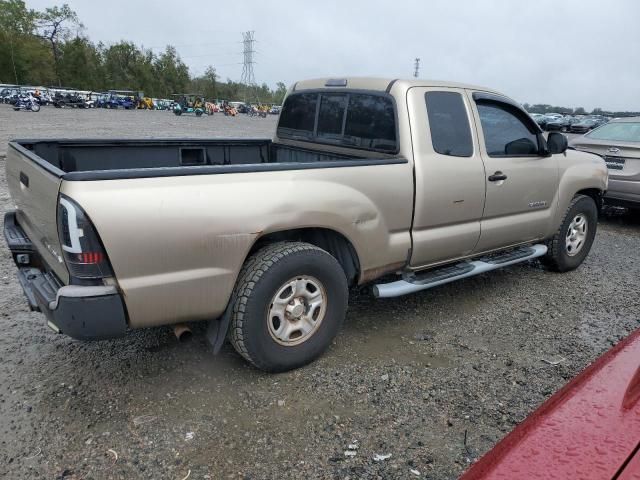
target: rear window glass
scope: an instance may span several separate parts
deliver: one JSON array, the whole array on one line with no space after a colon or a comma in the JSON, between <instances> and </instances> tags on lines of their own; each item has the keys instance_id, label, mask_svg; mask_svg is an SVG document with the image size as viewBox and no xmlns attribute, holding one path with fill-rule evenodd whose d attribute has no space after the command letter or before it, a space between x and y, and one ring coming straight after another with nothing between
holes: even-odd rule
<instances>
[{"instance_id":1,"label":"rear window glass","mask_svg":"<svg viewBox=\"0 0 640 480\"><path fill-rule=\"evenodd\" d=\"M296 135L312 136L314 131L316 106L317 102L318 94L301 94L288 97L283 107L280 117L279 124L279 128L287 129L291 131L290 133Z\"/></svg>"},{"instance_id":2,"label":"rear window glass","mask_svg":"<svg viewBox=\"0 0 640 480\"><path fill-rule=\"evenodd\" d=\"M426 92L425 99L433 148L439 154L462 157L470 157L473 153L473 146L470 126L465 106L461 94L454 92Z\"/></svg>"},{"instance_id":3,"label":"rear window glass","mask_svg":"<svg viewBox=\"0 0 640 480\"><path fill-rule=\"evenodd\" d=\"M389 96L360 93L324 92L320 93L305 93L290 95L286 100L280 118L277 135L281 137L299 138L302 131L306 140L338 145L347 147L391 153L397 153L396 116L393 102Z\"/></svg>"},{"instance_id":4,"label":"rear window glass","mask_svg":"<svg viewBox=\"0 0 640 480\"><path fill-rule=\"evenodd\" d=\"M342 94L331 95L323 94L321 97L317 132L318 136L333 136L342 134L343 122L344 114L347 101L346 95Z\"/></svg>"},{"instance_id":5,"label":"rear window glass","mask_svg":"<svg viewBox=\"0 0 640 480\"><path fill-rule=\"evenodd\" d=\"M612 122L604 125L587 134L586 136L593 139L602 140L619 141L640 142L640 122Z\"/></svg>"}]
</instances>

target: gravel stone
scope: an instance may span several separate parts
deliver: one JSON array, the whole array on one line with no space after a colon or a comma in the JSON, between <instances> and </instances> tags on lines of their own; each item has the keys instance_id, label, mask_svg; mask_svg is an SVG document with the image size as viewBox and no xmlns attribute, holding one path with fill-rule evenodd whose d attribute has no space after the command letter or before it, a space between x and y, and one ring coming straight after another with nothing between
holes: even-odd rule
<instances>
[{"instance_id":1,"label":"gravel stone","mask_svg":"<svg viewBox=\"0 0 640 480\"><path fill-rule=\"evenodd\" d=\"M352 291L345 326L327 353L313 364L293 372L270 376L250 366L228 344L214 357L204 338L206 325L194 324L194 342L179 344L168 327L136 331L119 340L83 343L50 332L42 315L29 311L3 238L0 242L0 445L0 477L23 479L133 479L184 478L190 469L190 478L279 479L415 479L409 468L430 479L455 479L472 463L585 366L639 326L640 298L640 219L614 212L602 218L591 254L579 269L562 275L547 271L535 262L489 273L398 299L375 300L364 288ZM8 105L0 107L0 214L12 208L4 174L6 142L9 138L66 137L271 137L277 118L177 117L168 112L55 109L45 106L39 113L13 112ZM345 457L345 445L358 438L357 456ZM387 461L374 462L375 453L393 454ZM545 364L541 359L566 358L558 365ZM287 408L272 408L279 399L286 399ZM193 432L193 440L185 441L185 432Z\"/></svg>"}]
</instances>

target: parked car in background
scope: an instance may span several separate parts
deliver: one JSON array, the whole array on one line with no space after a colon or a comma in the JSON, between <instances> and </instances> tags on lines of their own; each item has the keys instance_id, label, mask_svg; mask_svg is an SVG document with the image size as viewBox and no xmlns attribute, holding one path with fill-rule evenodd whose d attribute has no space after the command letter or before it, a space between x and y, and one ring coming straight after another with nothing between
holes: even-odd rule
<instances>
[{"instance_id":1,"label":"parked car in background","mask_svg":"<svg viewBox=\"0 0 640 480\"><path fill-rule=\"evenodd\" d=\"M284 371L307 364L327 349L344 322L349 286L371 284L376 297L389 299L537 258L559 273L576 269L587 256L595 236L601 197L607 187L607 168L598 156L568 149L566 136L552 132L546 137L520 105L500 93L484 88L445 82L371 78L329 79L298 81L287 94L273 139L26 140L10 142L6 163L8 187L17 210L5 215L5 235L31 308L44 312L52 329L82 340L123 336L128 329L210 320L209 339L217 351L228 334L239 355L266 371Z\"/></svg>"},{"instance_id":2,"label":"parked car in background","mask_svg":"<svg viewBox=\"0 0 640 480\"><path fill-rule=\"evenodd\" d=\"M280 114L282 107L283 106L278 105L274 105L270 108L269 113L270 114L276 115Z\"/></svg>"},{"instance_id":3,"label":"parked car in background","mask_svg":"<svg viewBox=\"0 0 640 480\"><path fill-rule=\"evenodd\" d=\"M20 95L21 91L20 87L9 87L4 89L0 92L0 96L3 103L8 104L15 104L18 99Z\"/></svg>"},{"instance_id":4,"label":"parked car in background","mask_svg":"<svg viewBox=\"0 0 640 480\"><path fill-rule=\"evenodd\" d=\"M565 116L563 117L558 117L547 122L545 130L549 131L556 131L567 132L572 124L572 117Z\"/></svg>"},{"instance_id":5,"label":"parked car in background","mask_svg":"<svg viewBox=\"0 0 640 480\"><path fill-rule=\"evenodd\" d=\"M459 480L530 480L534 479L631 480L640 479L640 330L636 330L593 363L551 397L470 468Z\"/></svg>"},{"instance_id":6,"label":"parked car in background","mask_svg":"<svg viewBox=\"0 0 640 480\"><path fill-rule=\"evenodd\" d=\"M598 127L602 122L594 118L585 118L580 121L571 125L568 130L572 133L576 133L583 134L588 132Z\"/></svg>"},{"instance_id":7,"label":"parked car in background","mask_svg":"<svg viewBox=\"0 0 640 480\"><path fill-rule=\"evenodd\" d=\"M609 170L609 186L605 196L605 203L616 206L623 206L633 209L640 210L640 117L632 117L615 119L570 142L572 148L597 154L603 157Z\"/></svg>"}]
</instances>

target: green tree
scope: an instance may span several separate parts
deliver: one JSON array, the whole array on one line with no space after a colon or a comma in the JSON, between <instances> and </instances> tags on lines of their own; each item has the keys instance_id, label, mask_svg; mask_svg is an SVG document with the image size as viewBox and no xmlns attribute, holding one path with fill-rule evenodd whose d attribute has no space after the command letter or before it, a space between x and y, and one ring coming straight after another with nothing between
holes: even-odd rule
<instances>
[{"instance_id":1,"label":"green tree","mask_svg":"<svg viewBox=\"0 0 640 480\"><path fill-rule=\"evenodd\" d=\"M85 37L78 36L61 45L61 57L59 67L60 77L64 85L77 87L86 90L99 91L105 89L103 60L100 46L96 46Z\"/></svg>"},{"instance_id":2,"label":"green tree","mask_svg":"<svg viewBox=\"0 0 640 480\"><path fill-rule=\"evenodd\" d=\"M582 107L579 107L575 108L573 113L576 115L585 115L586 113L585 109Z\"/></svg>"},{"instance_id":3,"label":"green tree","mask_svg":"<svg viewBox=\"0 0 640 480\"><path fill-rule=\"evenodd\" d=\"M149 52L144 52L131 42L122 41L105 49L103 53L105 83L108 88L115 89L121 89L144 90L144 89L153 90L154 85L149 83L154 82L152 67L153 55Z\"/></svg>"},{"instance_id":4,"label":"green tree","mask_svg":"<svg viewBox=\"0 0 640 480\"><path fill-rule=\"evenodd\" d=\"M71 29L74 25L77 29L82 29L83 25L79 20L76 13L66 3L59 7L57 6L46 8L44 12L41 12L36 15L36 24L41 38L48 42L50 46L54 64L55 74L57 78L58 85L61 85L61 81L59 67L61 56L61 48L60 44L71 36Z\"/></svg>"},{"instance_id":5,"label":"green tree","mask_svg":"<svg viewBox=\"0 0 640 480\"><path fill-rule=\"evenodd\" d=\"M153 64L153 69L155 76L159 83L157 88L156 95L167 96L172 93L183 93L189 83L190 78L188 68L182 61L177 53L175 47L171 46L167 46L164 52L156 58Z\"/></svg>"},{"instance_id":6,"label":"green tree","mask_svg":"<svg viewBox=\"0 0 640 480\"><path fill-rule=\"evenodd\" d=\"M27 8L23 0L0 0L0 81L20 83L30 82L30 68L36 59L42 56L42 44L32 35L35 28L36 11Z\"/></svg>"},{"instance_id":7,"label":"green tree","mask_svg":"<svg viewBox=\"0 0 640 480\"><path fill-rule=\"evenodd\" d=\"M287 92L287 85L282 82L277 82L276 89L273 95L273 102L277 104L282 105L285 96Z\"/></svg>"}]
</instances>

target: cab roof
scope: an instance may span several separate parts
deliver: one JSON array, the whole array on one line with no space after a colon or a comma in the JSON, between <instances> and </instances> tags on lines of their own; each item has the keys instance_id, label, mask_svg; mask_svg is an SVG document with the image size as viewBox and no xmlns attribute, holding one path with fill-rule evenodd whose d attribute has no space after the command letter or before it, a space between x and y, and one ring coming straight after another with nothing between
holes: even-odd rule
<instances>
[{"instance_id":1,"label":"cab roof","mask_svg":"<svg viewBox=\"0 0 640 480\"><path fill-rule=\"evenodd\" d=\"M442 87L468 89L494 93L500 95L504 95L494 90L479 86L455 82L421 79L402 79L371 77L327 77L298 81L292 88L292 92L296 92L304 90L319 89L337 89L341 88L390 92L393 87L394 91L397 88L405 91L412 87Z\"/></svg>"}]
</instances>

